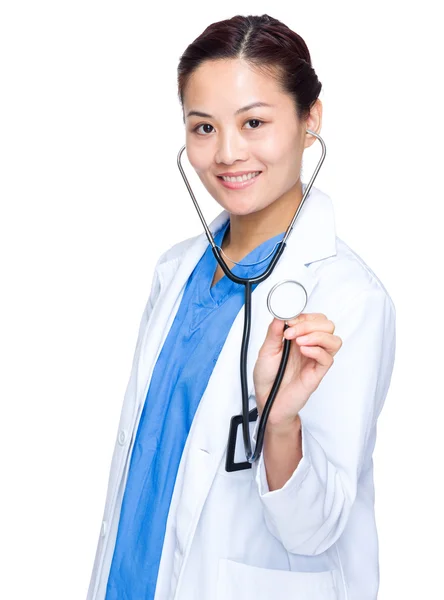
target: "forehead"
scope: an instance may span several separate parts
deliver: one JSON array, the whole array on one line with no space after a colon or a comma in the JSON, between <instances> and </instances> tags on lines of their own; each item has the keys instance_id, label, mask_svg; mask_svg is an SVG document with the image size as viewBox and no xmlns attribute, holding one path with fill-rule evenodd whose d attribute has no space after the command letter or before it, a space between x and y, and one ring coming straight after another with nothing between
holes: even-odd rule
<instances>
[{"instance_id":1,"label":"forehead","mask_svg":"<svg viewBox=\"0 0 444 600\"><path fill-rule=\"evenodd\" d=\"M233 112L241 106L260 100L277 106L292 100L289 96L283 93L274 77L270 74L254 70L252 66L239 59L230 59L228 60L208 60L202 63L191 76L184 94L184 106L188 109L201 109L213 107L228 110Z\"/></svg>"}]
</instances>

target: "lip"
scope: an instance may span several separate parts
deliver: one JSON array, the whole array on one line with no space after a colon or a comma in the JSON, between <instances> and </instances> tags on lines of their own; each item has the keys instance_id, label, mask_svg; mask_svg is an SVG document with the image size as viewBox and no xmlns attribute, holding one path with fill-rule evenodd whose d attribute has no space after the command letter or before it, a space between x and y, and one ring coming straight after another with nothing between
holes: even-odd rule
<instances>
[{"instance_id":1,"label":"lip","mask_svg":"<svg viewBox=\"0 0 444 600\"><path fill-rule=\"evenodd\" d=\"M256 176L247 181L235 182L224 181L221 176L217 176L218 180L224 187L229 189L238 190L246 188L252 185L259 179L262 172L261 172ZM248 172L254 172L253 170ZM236 175L231 175L234 176Z\"/></svg>"}]
</instances>

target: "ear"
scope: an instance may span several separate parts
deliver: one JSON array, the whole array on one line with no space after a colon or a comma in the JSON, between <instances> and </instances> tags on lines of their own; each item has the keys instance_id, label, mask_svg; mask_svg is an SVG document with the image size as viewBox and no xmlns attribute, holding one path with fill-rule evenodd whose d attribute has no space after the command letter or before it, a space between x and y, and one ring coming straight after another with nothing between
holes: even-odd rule
<instances>
[{"instance_id":1,"label":"ear","mask_svg":"<svg viewBox=\"0 0 444 600\"><path fill-rule=\"evenodd\" d=\"M321 100L318 98L312 107L309 115L306 121L306 128L318 134L319 134L322 126L322 110L323 108ZM317 139L313 135L306 133L305 138L304 144L304 148L310 147Z\"/></svg>"}]
</instances>

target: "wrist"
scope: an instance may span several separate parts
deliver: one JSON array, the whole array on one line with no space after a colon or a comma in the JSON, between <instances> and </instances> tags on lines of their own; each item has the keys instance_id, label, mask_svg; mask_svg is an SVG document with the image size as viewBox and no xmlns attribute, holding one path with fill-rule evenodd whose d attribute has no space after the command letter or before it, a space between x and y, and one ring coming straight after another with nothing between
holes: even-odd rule
<instances>
[{"instance_id":1,"label":"wrist","mask_svg":"<svg viewBox=\"0 0 444 600\"><path fill-rule=\"evenodd\" d=\"M265 436L268 432L268 434L274 437L290 437L300 433L301 429L301 419L298 413L295 417L290 420L282 421L278 423L274 423L269 421L267 422L265 432Z\"/></svg>"}]
</instances>

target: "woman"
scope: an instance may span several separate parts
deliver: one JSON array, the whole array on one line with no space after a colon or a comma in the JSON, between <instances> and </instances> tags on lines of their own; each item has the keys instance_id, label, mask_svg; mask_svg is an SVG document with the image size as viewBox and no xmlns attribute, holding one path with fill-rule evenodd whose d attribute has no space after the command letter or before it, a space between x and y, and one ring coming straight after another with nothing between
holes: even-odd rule
<instances>
[{"instance_id":1,"label":"woman","mask_svg":"<svg viewBox=\"0 0 444 600\"><path fill-rule=\"evenodd\" d=\"M230 418L241 412L239 357L243 319L244 287L227 279L216 262L204 233L180 242L161 255L156 266L151 293L143 316L111 466L107 498L88 599L225 600L309 600L374 600L378 589L378 544L375 524L372 459L378 418L389 386L395 355L395 309L387 292L372 270L335 234L332 202L326 194L312 187L272 276L252 289L252 326L248 358L250 408L257 406L260 416L282 356L283 337L291 340L290 359L267 424L263 453L250 469L228 472L225 467ZM183 109L188 159L207 190L224 209L209 227L234 273L247 278L262 273L300 203L305 186L300 179L303 151L317 140L307 130L320 134L322 117L321 86L311 64L309 51L301 37L277 20L264 15L235 18L210 25L186 50L179 63L179 96ZM283 321L271 318L266 306L267 293L275 283L287 278L301 282L309 293L305 311L284 331ZM249 172L244 184L229 179Z\"/></svg>"}]
</instances>

